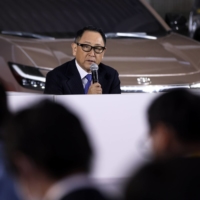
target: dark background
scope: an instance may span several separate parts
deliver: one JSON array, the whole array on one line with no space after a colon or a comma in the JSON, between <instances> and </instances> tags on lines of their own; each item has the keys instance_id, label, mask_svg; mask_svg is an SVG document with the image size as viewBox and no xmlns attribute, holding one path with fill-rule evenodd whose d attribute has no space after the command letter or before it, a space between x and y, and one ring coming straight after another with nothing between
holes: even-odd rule
<instances>
[{"instance_id":1,"label":"dark background","mask_svg":"<svg viewBox=\"0 0 200 200\"><path fill-rule=\"evenodd\" d=\"M192 7L194 0L145 0L149 3L150 3L153 8L163 17L165 16L165 13L173 12L174 13L180 13L184 15L184 16L188 18L189 17L189 13Z\"/></svg>"}]
</instances>

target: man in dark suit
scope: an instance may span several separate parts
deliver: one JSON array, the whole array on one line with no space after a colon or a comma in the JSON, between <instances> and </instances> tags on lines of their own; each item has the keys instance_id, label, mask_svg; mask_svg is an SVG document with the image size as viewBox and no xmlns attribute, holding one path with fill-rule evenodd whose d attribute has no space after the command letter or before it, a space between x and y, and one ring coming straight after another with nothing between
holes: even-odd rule
<instances>
[{"instance_id":1,"label":"man in dark suit","mask_svg":"<svg viewBox=\"0 0 200 200\"><path fill-rule=\"evenodd\" d=\"M5 134L5 138L6 154L9 162L10 168L18 181L21 195L26 200L32 199L53 200L104 200L106 199L103 194L99 191L88 177L88 173L90 169L90 163L92 155L92 149L85 131L78 118L64 107L47 100L45 100L29 108L21 111L13 116L4 130Z\"/></svg>"},{"instance_id":2,"label":"man in dark suit","mask_svg":"<svg viewBox=\"0 0 200 200\"><path fill-rule=\"evenodd\" d=\"M74 43L72 43L72 53L75 58L71 61L67 62L51 71L47 74L45 88L44 93L47 94L121 94L120 86L120 82L118 72L114 69L101 63L103 57L106 50L106 39L105 35L102 30L92 26L87 26L77 32L77 34ZM99 78L99 83L92 83L91 78L91 73L90 66L94 63L99 66L98 74Z\"/></svg>"}]
</instances>

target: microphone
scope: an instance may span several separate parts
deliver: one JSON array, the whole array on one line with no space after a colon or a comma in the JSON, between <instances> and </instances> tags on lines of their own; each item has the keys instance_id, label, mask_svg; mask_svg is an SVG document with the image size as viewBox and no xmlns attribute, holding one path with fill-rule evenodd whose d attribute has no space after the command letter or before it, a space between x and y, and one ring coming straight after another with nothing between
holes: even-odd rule
<instances>
[{"instance_id":1,"label":"microphone","mask_svg":"<svg viewBox=\"0 0 200 200\"><path fill-rule=\"evenodd\" d=\"M92 79L93 83L99 82L98 75L98 68L99 68L97 64L93 63L92 65L91 63L90 69L92 73Z\"/></svg>"}]
</instances>

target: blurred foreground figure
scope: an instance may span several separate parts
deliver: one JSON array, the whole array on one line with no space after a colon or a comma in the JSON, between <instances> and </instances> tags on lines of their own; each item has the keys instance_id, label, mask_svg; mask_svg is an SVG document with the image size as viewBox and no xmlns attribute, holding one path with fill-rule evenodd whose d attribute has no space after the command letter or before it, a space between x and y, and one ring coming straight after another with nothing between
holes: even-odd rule
<instances>
[{"instance_id":1,"label":"blurred foreground figure","mask_svg":"<svg viewBox=\"0 0 200 200\"><path fill-rule=\"evenodd\" d=\"M150 134L153 144L153 149L155 154L157 158L169 158L175 156L193 156L195 155L200 156L200 95L193 94L186 90L182 89L178 89L173 91L163 94L153 101L148 110L148 119L150 127Z\"/></svg>"},{"instance_id":2,"label":"blurred foreground figure","mask_svg":"<svg viewBox=\"0 0 200 200\"><path fill-rule=\"evenodd\" d=\"M74 200L105 200L104 196L95 188L88 178L87 175L90 169L90 162L92 155L92 150L84 130L78 118L61 105L45 100L28 109L21 111L15 115L8 126L6 126L5 131L6 151L11 169L19 183L21 194L24 198L24 200Z\"/></svg>"},{"instance_id":3,"label":"blurred foreground figure","mask_svg":"<svg viewBox=\"0 0 200 200\"><path fill-rule=\"evenodd\" d=\"M199 190L200 186L200 113L200 96L189 92L188 90L178 89L167 93L163 94L153 101L148 110L148 119L150 127L150 136L152 140L153 148L155 159L152 163L147 164L136 173L133 174L132 177L127 185L125 192L125 200L196 200L200 199L200 194Z\"/></svg>"},{"instance_id":4,"label":"blurred foreground figure","mask_svg":"<svg viewBox=\"0 0 200 200\"><path fill-rule=\"evenodd\" d=\"M3 200L18 200L18 198L14 187L14 183L11 176L10 176L6 167L6 162L4 154L4 142L2 138L2 127L3 125L6 121L10 114L8 108L7 103L7 99L4 87L3 86L0 81L0 199Z\"/></svg>"},{"instance_id":5,"label":"blurred foreground figure","mask_svg":"<svg viewBox=\"0 0 200 200\"><path fill-rule=\"evenodd\" d=\"M185 158L186 159L178 158L170 160L164 160L149 164L146 165L137 172L130 180L125 192L125 200L200 200L200 194L199 190L200 186L200 159L195 157L191 159Z\"/></svg>"}]
</instances>

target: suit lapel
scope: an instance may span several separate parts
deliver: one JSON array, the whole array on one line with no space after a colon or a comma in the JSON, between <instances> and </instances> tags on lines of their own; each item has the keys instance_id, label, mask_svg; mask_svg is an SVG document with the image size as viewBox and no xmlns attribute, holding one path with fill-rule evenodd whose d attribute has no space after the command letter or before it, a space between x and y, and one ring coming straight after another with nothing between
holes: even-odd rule
<instances>
[{"instance_id":1,"label":"suit lapel","mask_svg":"<svg viewBox=\"0 0 200 200\"><path fill-rule=\"evenodd\" d=\"M84 94L84 90L81 78L80 79L80 75L75 64L75 59L70 62L69 61L69 66L67 71L66 74L67 79L65 83L66 83L66 87L67 87L71 95L72 94Z\"/></svg>"}]
</instances>

